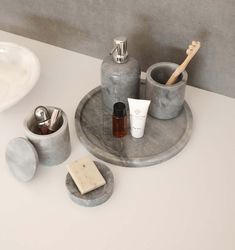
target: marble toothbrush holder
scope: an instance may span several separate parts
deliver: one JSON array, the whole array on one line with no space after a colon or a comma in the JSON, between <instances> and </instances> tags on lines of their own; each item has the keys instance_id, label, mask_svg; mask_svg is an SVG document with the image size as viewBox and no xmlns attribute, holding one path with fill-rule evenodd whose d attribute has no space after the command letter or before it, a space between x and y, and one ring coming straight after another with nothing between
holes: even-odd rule
<instances>
[{"instance_id":1,"label":"marble toothbrush holder","mask_svg":"<svg viewBox=\"0 0 235 250\"><path fill-rule=\"evenodd\" d=\"M146 73L146 80L144 84L145 86L145 99L152 100L149 109L149 113L152 117L160 119L171 119L176 117L180 112L183 108L185 95L185 89L188 78L187 72L185 71L179 76L177 82L172 85L167 85L165 84L171 75L179 65L174 63L168 62L161 62L152 65L148 69Z\"/></svg>"},{"instance_id":2,"label":"marble toothbrush holder","mask_svg":"<svg viewBox=\"0 0 235 250\"><path fill-rule=\"evenodd\" d=\"M62 115L59 122L59 129L54 132L50 134L46 135L42 135L37 133L38 128L36 120L34 116L34 111L32 111L26 118L24 122L24 127L25 135L29 141L33 144L38 154L39 162L44 165L49 166L57 165L65 161L69 156L71 152L71 147L69 129L68 122L66 114L62 110ZM54 107L47 107L50 114L52 113Z\"/></svg>"}]
</instances>

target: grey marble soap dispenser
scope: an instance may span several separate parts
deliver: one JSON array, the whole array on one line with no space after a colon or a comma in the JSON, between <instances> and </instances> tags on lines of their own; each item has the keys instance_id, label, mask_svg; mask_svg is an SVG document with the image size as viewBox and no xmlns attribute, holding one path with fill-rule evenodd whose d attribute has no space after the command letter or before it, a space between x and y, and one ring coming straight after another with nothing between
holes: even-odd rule
<instances>
[{"instance_id":1,"label":"grey marble soap dispenser","mask_svg":"<svg viewBox=\"0 0 235 250\"><path fill-rule=\"evenodd\" d=\"M109 110L113 110L113 105L117 102L121 102L125 103L126 107L128 108L127 98L138 98L139 93L139 89L140 73L141 73L140 66L137 60L132 57L128 56L127 47L127 41L126 37L116 37L114 40L114 47L109 56L104 59L101 68L101 78L102 94L103 102L105 106Z\"/></svg>"}]
</instances>

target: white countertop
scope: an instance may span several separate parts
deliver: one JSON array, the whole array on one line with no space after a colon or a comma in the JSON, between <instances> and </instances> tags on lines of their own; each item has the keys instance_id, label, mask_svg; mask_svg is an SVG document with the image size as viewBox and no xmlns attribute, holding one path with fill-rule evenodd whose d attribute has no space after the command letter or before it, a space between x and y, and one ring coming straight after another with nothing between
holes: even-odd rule
<instances>
[{"instance_id":1,"label":"white countertop","mask_svg":"<svg viewBox=\"0 0 235 250\"><path fill-rule=\"evenodd\" d=\"M185 148L173 158L154 167L132 169L109 165L115 177L115 189L113 195L106 203L94 208L87 208L77 205L69 199L65 186L66 162L77 159L82 156L89 154L76 137L74 122L74 115L76 107L83 96L90 90L100 84L100 60L33 40L0 31L0 40L14 42L29 48L37 54L41 63L41 77L35 88L20 102L15 106L0 114L0 133L1 137L0 152L0 250L66 250L188 250L235 250L235 99L213 93L188 86L186 92L186 99L192 110L194 118L194 127L191 139ZM62 108L68 114L72 144L72 153L69 159L59 166L51 167L44 167L40 166L34 179L28 183L20 183L11 175L5 162L5 148L10 139L24 135L22 122L25 116L39 104L44 105L54 105Z\"/></svg>"}]
</instances>

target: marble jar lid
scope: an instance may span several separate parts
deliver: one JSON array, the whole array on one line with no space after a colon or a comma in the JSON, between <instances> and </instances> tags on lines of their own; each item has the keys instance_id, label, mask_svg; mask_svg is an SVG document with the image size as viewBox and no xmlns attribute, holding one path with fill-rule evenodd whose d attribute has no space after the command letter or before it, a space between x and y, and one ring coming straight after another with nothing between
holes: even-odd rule
<instances>
[{"instance_id":1,"label":"marble jar lid","mask_svg":"<svg viewBox=\"0 0 235 250\"><path fill-rule=\"evenodd\" d=\"M34 176L38 165L39 160L38 159L38 155L34 147L27 139L20 137L11 140L8 144L6 150L6 161L8 165L10 170L14 176L16 178L21 181L22 181L26 182L31 180Z\"/></svg>"}]
</instances>

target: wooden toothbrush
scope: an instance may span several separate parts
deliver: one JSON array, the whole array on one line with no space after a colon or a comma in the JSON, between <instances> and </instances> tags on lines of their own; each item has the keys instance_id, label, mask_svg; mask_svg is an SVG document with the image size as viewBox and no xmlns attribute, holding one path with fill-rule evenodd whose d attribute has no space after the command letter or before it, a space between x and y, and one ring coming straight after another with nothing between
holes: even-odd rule
<instances>
[{"instance_id":1,"label":"wooden toothbrush","mask_svg":"<svg viewBox=\"0 0 235 250\"><path fill-rule=\"evenodd\" d=\"M187 50L186 51L187 56L186 58L181 65L179 65L175 71L173 73L166 83L166 85L171 85L175 83L178 77L185 69L191 60L195 55L199 49L200 47L200 42L198 41L191 41L193 42L189 45Z\"/></svg>"}]
</instances>

